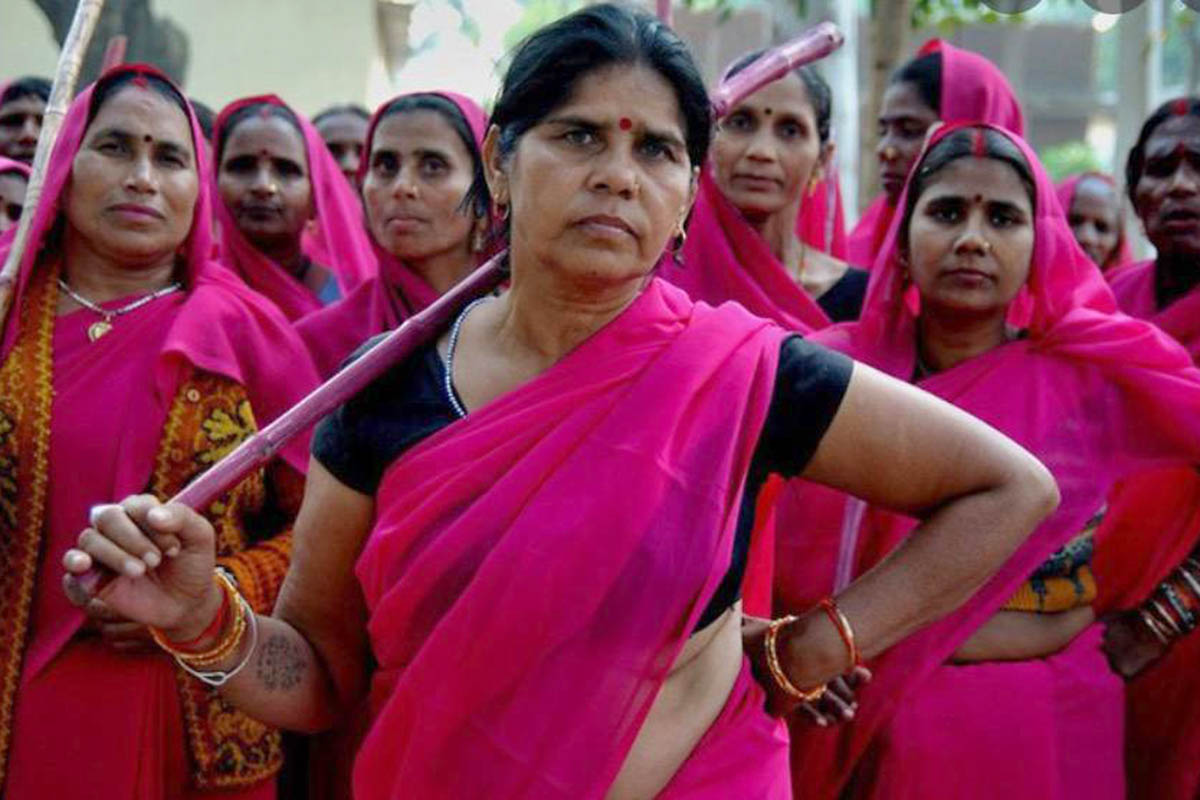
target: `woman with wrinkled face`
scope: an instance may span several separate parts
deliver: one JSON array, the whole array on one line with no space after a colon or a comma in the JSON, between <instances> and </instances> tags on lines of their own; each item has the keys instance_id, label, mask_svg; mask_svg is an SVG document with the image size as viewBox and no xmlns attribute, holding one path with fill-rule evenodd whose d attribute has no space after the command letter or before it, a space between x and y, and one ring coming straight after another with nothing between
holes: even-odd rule
<instances>
[{"instance_id":1,"label":"woman with wrinkled face","mask_svg":"<svg viewBox=\"0 0 1200 800\"><path fill-rule=\"evenodd\" d=\"M376 268L366 235L362 229L362 213L353 190L346 185L315 129L275 96L261 96L235 101L220 112L214 127L215 186L221 200L216 217L222 233L222 258L253 288L275 303L288 318L294 321L332 303L373 275Z\"/></svg>"},{"instance_id":2,"label":"woman with wrinkled face","mask_svg":"<svg viewBox=\"0 0 1200 800\"><path fill-rule=\"evenodd\" d=\"M811 67L803 67L768 85L744 100L719 122L714 136L710 168L701 175L698 195L678 264L662 273L696 299L715 304L734 299L753 312L803 333L856 317L866 288L868 274L807 245L796 232L796 222L813 187L821 180L833 150L830 134L831 98L827 84ZM750 54L736 62L726 75L731 76L750 65L760 54Z\"/></svg>"},{"instance_id":3,"label":"woman with wrinkled face","mask_svg":"<svg viewBox=\"0 0 1200 800\"><path fill-rule=\"evenodd\" d=\"M230 702L274 723L309 729L325 727L366 695L374 719L357 754L354 791L357 798L443 797L790 798L786 738L763 706L782 713L805 691L831 681L961 603L1055 504L1055 490L1043 468L1020 448L963 413L728 304L712 309L653 276L654 267L689 212L711 127L708 99L692 58L676 35L646 12L598 3L534 32L513 54L483 148L487 187L507 217L511 287L467 306L441 336L330 416L318 431L290 580L273 618L257 617L260 646L281 655L279 675L242 670L220 690ZM820 608L766 627L743 619L738 591L755 494L766 473L778 471L839 485L889 507L936 510L887 564ZM187 542L171 576L122 576L104 596L128 610L152 603L171 638L204 637L221 600L183 588L209 580L211 527L181 507L133 515L147 541L124 539L123 528L67 557L71 566L142 548L169 527ZM220 671L248 656L240 649Z\"/></svg>"},{"instance_id":4,"label":"woman with wrinkled face","mask_svg":"<svg viewBox=\"0 0 1200 800\"><path fill-rule=\"evenodd\" d=\"M1123 211L1120 195L1112 178L1102 173L1088 172L1068 178L1058 185L1059 200L1077 242L1102 271L1108 274L1132 262L1132 254L1124 232Z\"/></svg>"},{"instance_id":5,"label":"woman with wrinkled face","mask_svg":"<svg viewBox=\"0 0 1200 800\"><path fill-rule=\"evenodd\" d=\"M473 186L483 187L483 164L480 150L487 117L475 101L454 92L423 92L396 97L379 108L366 132L366 157L360 168L366 227L378 265L377 274L340 302L299 322L298 326L323 374L332 373L357 347L372 336L392 328L433 301L477 267L492 243L492 217L486 187L470 195Z\"/></svg>"},{"instance_id":6,"label":"woman with wrinkled face","mask_svg":"<svg viewBox=\"0 0 1200 800\"><path fill-rule=\"evenodd\" d=\"M1123 598L1129 611L1113 621L1106 635L1106 646L1116 670L1129 678L1127 748L1131 797L1190 798L1200 789L1200 765L1192 755L1200 734L1200 682L1196 679L1195 664L1200 655L1200 638L1186 626L1153 628L1157 609L1172 610L1169 592L1177 593L1180 602L1188 602L1188 577L1200 581L1196 566L1197 512L1200 507L1200 479L1192 468L1169 469L1123 485L1113 498L1107 524L1113 533L1144 537L1159 544L1154 558L1135 562L1120 552L1112 558L1111 570L1125 579ZM1194 359L1200 358L1200 272L1196 266L1200 251L1200 98L1186 97L1165 102L1147 119L1127 159L1125 176L1128 196L1148 238L1156 250L1156 258L1121 268L1111 279L1113 292L1123 312L1148 320L1185 347ZM1161 584L1144 586L1130 573L1135 570Z\"/></svg>"},{"instance_id":7,"label":"woman with wrinkled face","mask_svg":"<svg viewBox=\"0 0 1200 800\"><path fill-rule=\"evenodd\" d=\"M1102 276L1077 245L1060 214L1052 185L1026 142L999 127L958 124L937 131L909 177L872 288L860 321L813 337L909 381L982 419L1030 449L1054 473L1062 503L998 575L941 628L938 639L917 640L878 661L870 696L836 744L820 740L799 724L792 725L795 777L804 776L817 796L885 797L1112 797L1124 797L1122 722L1125 690L1099 648L1107 576L1093 569L1093 554L1121 544L1096 534L1108 493L1116 482L1166 463L1193 464L1200 460L1200 425L1189 422L1200 402L1200 375L1181 351L1141 322L1114 313ZM848 498L829 519L809 522L831 533L821 576L809 564L800 581L777 567L775 608L802 609L820 578L834 585L886 564L913 525L911 520L865 510ZM1145 536L1130 538L1124 552L1139 562L1151 548ZM799 547L786 544L777 550L777 564Z\"/></svg>"},{"instance_id":8,"label":"woman with wrinkled face","mask_svg":"<svg viewBox=\"0 0 1200 800\"><path fill-rule=\"evenodd\" d=\"M206 165L194 116L178 89L152 68L131 66L110 71L73 101L50 159L41 202L33 213L30 243L21 262L15 299L0 346L0 496L0 533L7 547L0 589L8 600L0 647L11 680L0 694L4 736L0 743L0 764L8 797L197 798L220 786L226 798L271 798L281 757L277 732L228 707L157 648L140 616L97 601L71 606L62 592L61 558L68 549L94 536L85 526L123 515L108 502L135 492L171 497L216 459L313 388L317 377L298 338L276 310L211 259L210 194L201 176ZM291 525L303 486L303 449L292 446L206 511L224 533L208 551L236 576L250 603L269 610L286 570ZM179 553L179 540L164 540L124 564L125 574L145 574Z\"/></svg>"}]
</instances>

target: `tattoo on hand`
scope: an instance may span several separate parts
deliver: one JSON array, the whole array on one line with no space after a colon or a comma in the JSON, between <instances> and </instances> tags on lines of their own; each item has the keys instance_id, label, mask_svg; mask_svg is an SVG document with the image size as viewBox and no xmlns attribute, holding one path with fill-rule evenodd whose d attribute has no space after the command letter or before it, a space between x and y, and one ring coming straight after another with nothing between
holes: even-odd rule
<instances>
[{"instance_id":1,"label":"tattoo on hand","mask_svg":"<svg viewBox=\"0 0 1200 800\"><path fill-rule=\"evenodd\" d=\"M303 675L308 666L303 649L284 634L277 633L267 638L259 649L256 668L258 678L266 689L287 691L296 687L301 681Z\"/></svg>"}]
</instances>

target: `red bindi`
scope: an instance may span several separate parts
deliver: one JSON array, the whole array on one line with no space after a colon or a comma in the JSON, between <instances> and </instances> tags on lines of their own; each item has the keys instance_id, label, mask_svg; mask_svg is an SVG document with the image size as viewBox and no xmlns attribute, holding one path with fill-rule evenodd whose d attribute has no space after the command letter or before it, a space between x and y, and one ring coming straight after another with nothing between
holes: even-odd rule
<instances>
[{"instance_id":1,"label":"red bindi","mask_svg":"<svg viewBox=\"0 0 1200 800\"><path fill-rule=\"evenodd\" d=\"M1187 98L1179 98L1173 102L1171 108L1171 114L1178 116L1183 116L1188 114L1190 104Z\"/></svg>"},{"instance_id":2,"label":"red bindi","mask_svg":"<svg viewBox=\"0 0 1200 800\"><path fill-rule=\"evenodd\" d=\"M270 109L268 105L265 104L260 107L258 111L258 115L261 119L266 120L271 116Z\"/></svg>"},{"instance_id":3,"label":"red bindi","mask_svg":"<svg viewBox=\"0 0 1200 800\"><path fill-rule=\"evenodd\" d=\"M631 119L627 117L621 117L618 124L620 129L626 131L630 130L632 128L633 124Z\"/></svg>"},{"instance_id":4,"label":"red bindi","mask_svg":"<svg viewBox=\"0 0 1200 800\"><path fill-rule=\"evenodd\" d=\"M133 85L144 89L149 87L149 82L145 74L140 72L135 74L132 80Z\"/></svg>"}]
</instances>

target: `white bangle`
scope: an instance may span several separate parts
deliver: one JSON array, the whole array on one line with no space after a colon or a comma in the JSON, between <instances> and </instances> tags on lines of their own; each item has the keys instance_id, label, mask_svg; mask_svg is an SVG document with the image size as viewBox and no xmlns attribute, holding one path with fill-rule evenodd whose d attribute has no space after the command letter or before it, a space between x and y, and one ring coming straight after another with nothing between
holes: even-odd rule
<instances>
[{"instance_id":1,"label":"white bangle","mask_svg":"<svg viewBox=\"0 0 1200 800\"><path fill-rule=\"evenodd\" d=\"M245 655L241 661L229 671L203 671L192 668L179 657L175 655L175 661L184 671L208 685L219 688L237 675L249 662L256 648L258 634L256 616L253 610L241 594L237 592L236 597L242 613L248 614L249 637L250 643Z\"/></svg>"}]
</instances>

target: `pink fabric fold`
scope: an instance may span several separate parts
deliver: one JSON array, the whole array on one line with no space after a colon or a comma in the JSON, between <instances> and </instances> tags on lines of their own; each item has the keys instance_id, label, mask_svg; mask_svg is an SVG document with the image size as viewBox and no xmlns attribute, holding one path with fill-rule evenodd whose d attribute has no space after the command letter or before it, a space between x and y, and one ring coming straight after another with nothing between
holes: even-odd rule
<instances>
[{"instance_id":1,"label":"pink fabric fold","mask_svg":"<svg viewBox=\"0 0 1200 800\"><path fill-rule=\"evenodd\" d=\"M1114 179L1108 174L1097 172L1084 172L1067 178L1057 184L1056 193L1065 215L1069 217L1074 200L1074 196L1079 182L1085 178L1097 178L1109 184L1120 198L1120 192ZM1130 265L1133 261L1133 253L1127 236L1123 217L1119 221L1119 239L1117 247L1104 265L1098 265L1104 273L1111 275L1111 271Z\"/></svg>"},{"instance_id":2,"label":"pink fabric fold","mask_svg":"<svg viewBox=\"0 0 1200 800\"><path fill-rule=\"evenodd\" d=\"M783 331L730 303L716 309L691 302L684 293L656 278L627 310L540 376L425 439L389 468L378 491L377 522L357 565L377 664L371 695L376 719L360 751L355 771L355 797L601 798L615 777L669 668L728 566L745 475L769 404ZM760 712L738 715L748 731L764 726ZM761 766L750 761L743 774L761 781ZM768 742L763 759L776 754Z\"/></svg>"},{"instance_id":3,"label":"pink fabric fold","mask_svg":"<svg viewBox=\"0 0 1200 800\"><path fill-rule=\"evenodd\" d=\"M298 121L303 136L315 215L315 228L302 237L305 256L332 272L343 295L372 278L377 272L376 259L364 226L361 203L330 154L319 134L309 121L273 94L238 99L221 110L213 127L213 153L218 152L230 116L239 109L249 105L267 104L289 109ZM238 230L236 222L217 191L219 163L208 174L215 203L216 220L221 232L221 257L252 288L272 300L291 321L320 309L323 303L312 291L286 269L262 253Z\"/></svg>"},{"instance_id":4,"label":"pink fabric fold","mask_svg":"<svg viewBox=\"0 0 1200 800\"><path fill-rule=\"evenodd\" d=\"M391 329L410 316L422 310L438 298L438 294L424 279L395 256L383 248L367 233L378 267L377 272L336 303L313 312L297 322L297 329L307 345L321 375L330 376L350 353L372 336ZM462 114L475 138L477 147L481 147L487 124L487 115L476 102L463 95L448 91L429 92L451 101ZM380 105L369 123L359 175L360 185L369 167L373 138L382 114L392 103L408 95L400 95Z\"/></svg>"},{"instance_id":5,"label":"pink fabric fold","mask_svg":"<svg viewBox=\"0 0 1200 800\"><path fill-rule=\"evenodd\" d=\"M816 182L811 192L807 192L797 218L796 233L808 245L831 255L840 260L847 260L847 242L840 180L835 167L831 176Z\"/></svg>"},{"instance_id":6,"label":"pink fabric fold","mask_svg":"<svg viewBox=\"0 0 1200 800\"><path fill-rule=\"evenodd\" d=\"M0 155L0 174L15 172L19 173L27 179L30 177L31 169L29 165ZM2 94L2 87L0 87L0 94Z\"/></svg>"},{"instance_id":7,"label":"pink fabric fold","mask_svg":"<svg viewBox=\"0 0 1200 800\"><path fill-rule=\"evenodd\" d=\"M1042 560L1081 531L1118 479L1159 466L1200 462L1200 374L1177 344L1152 326L1119 313L1102 275L1077 246L1059 210L1052 185L1027 143L1009 132L1033 168L1037 185L1034 252L1026 291L1029 310L1028 338L1011 342L919 382L923 388L990 423L1037 455L1056 477L1062 497L1060 508L1041 524L995 576L961 609L891 649L872 664L877 678L862 693L855 723L830 732L800 723L792 726L794 783L805 786L811 797L836 797L849 786L850 797L871 797L894 786L899 798L907 787L928 786L948 769L977 777L982 792L1014 761L1027 757L1020 736L1011 737L1009 753L979 748L954 756L911 760L905 771L886 770L886 742L906 742L908 750L936 754L942 732L912 722L913 708L947 706L957 689L939 682L955 649L1002 605ZM907 299L897 252L898 221L892 225L876 261L861 321L820 331L813 338L907 381L915 366L916 312ZM810 595L806 581L828 581L838 572L838 552L852 559L850 574L861 574L902 541L916 523L906 518L867 508L858 525L843 525L846 516L832 503L833 517L811 523L840 546L796 568L777 556L777 597ZM1111 753L1123 734L1113 708L1082 708L1069 702L1071 693L1055 689L1047 707L1026 710L1026 719L1051 721L1057 746L1085 747L1061 741L1064 734L1091 721L1091 745ZM1042 798L1121 796L1122 785L1107 785L1070 773L1081 782L1064 790L1063 758L1087 756L1074 750L1037 768L1029 762L1023 780ZM1089 667L1072 680L1103 682L1104 664L1084 637L1075 641ZM1027 665L987 665L1017 690ZM807 530L780 524L780 535L806 536ZM961 126L950 125L934 133L935 142Z\"/></svg>"},{"instance_id":8,"label":"pink fabric fold","mask_svg":"<svg viewBox=\"0 0 1200 800\"><path fill-rule=\"evenodd\" d=\"M1195 667L1200 661L1200 636L1193 634L1176 644L1167 655L1128 685L1126 710L1128 718L1125 753L1129 771L1127 784L1130 797L1139 800L1193 800L1200 792L1200 678ZM1111 499L1109 514L1098 534L1115 543L1095 565L1098 577L1103 579L1101 600L1110 608L1128 608L1143 601L1153 585L1183 560L1200 536L1200 477L1193 468L1169 469L1123 482ZM1193 290L1159 311L1155 296L1155 262L1148 260L1119 269L1110 276L1113 292L1123 311L1151 322L1180 342L1195 360L1200 360L1200 291ZM1136 549L1120 545L1140 540L1148 544Z\"/></svg>"},{"instance_id":9,"label":"pink fabric fold","mask_svg":"<svg viewBox=\"0 0 1200 800\"><path fill-rule=\"evenodd\" d=\"M828 326L831 321L813 298L797 283L773 254L766 242L745 220L737 209L723 195L707 168L701 172L699 192L690 219L681 265L666 257L661 264L659 275L686 291L693 299L715 305L730 300L737 302L756 315L769 319L790 330L806 333Z\"/></svg>"},{"instance_id":10,"label":"pink fabric fold","mask_svg":"<svg viewBox=\"0 0 1200 800\"><path fill-rule=\"evenodd\" d=\"M940 54L942 59L939 118L945 122L981 122L1001 127L1024 137L1025 125L1020 102L1003 72L986 58L972 51L956 47L939 37L926 42L917 52L916 58L935 52ZM869 206L849 236L847 242L847 257L852 263L873 264L881 250L895 209L887 201L886 194L881 194Z\"/></svg>"}]
</instances>

